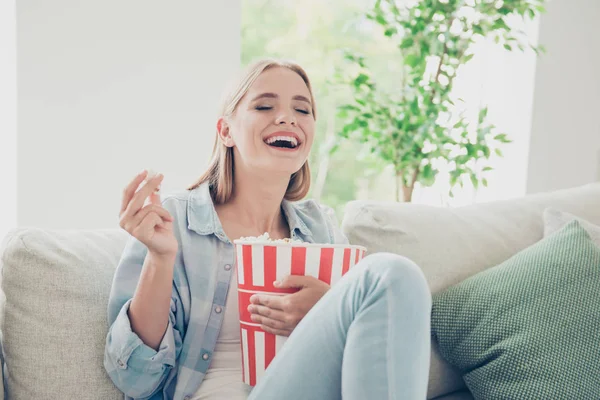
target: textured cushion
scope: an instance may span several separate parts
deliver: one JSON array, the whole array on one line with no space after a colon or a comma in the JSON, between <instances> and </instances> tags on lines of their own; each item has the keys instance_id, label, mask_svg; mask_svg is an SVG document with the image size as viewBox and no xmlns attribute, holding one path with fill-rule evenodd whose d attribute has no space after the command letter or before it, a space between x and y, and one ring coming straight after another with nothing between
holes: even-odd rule
<instances>
[{"instance_id":1,"label":"textured cushion","mask_svg":"<svg viewBox=\"0 0 600 400\"><path fill-rule=\"evenodd\" d=\"M544 238L556 232L573 220L577 220L588 233L596 244L600 245L600 227L574 215L549 207L544 212Z\"/></svg>"},{"instance_id":2,"label":"textured cushion","mask_svg":"<svg viewBox=\"0 0 600 400\"><path fill-rule=\"evenodd\" d=\"M544 228L542 215L544 209L551 206L579 216L600 226L600 184L589 184L584 186L547 193L532 195L519 199L479 204L456 208L444 208L413 204L361 200L351 202L347 206L342 224L343 231L352 243L365 245L370 253L385 251L403 255L412 259L421 267L433 293L458 283L475 274L502 262L518 252L542 239ZM456 391L465 386L460 374L439 356L436 343L432 342L432 352L428 398L432 398Z\"/></svg>"},{"instance_id":3,"label":"textured cushion","mask_svg":"<svg viewBox=\"0 0 600 400\"><path fill-rule=\"evenodd\" d=\"M7 395L11 400L52 399L109 399L122 400L123 396L113 385L103 367L103 353L107 330L107 303L114 271L126 240L126 233L120 230L96 231L49 231L38 229L19 229L9 234L4 241L2 259L2 289L5 295L4 313L0 325L3 335L3 348L6 365Z\"/></svg>"},{"instance_id":4,"label":"textured cushion","mask_svg":"<svg viewBox=\"0 0 600 400\"><path fill-rule=\"evenodd\" d=\"M588 399L597 398L600 393L600 343L597 338L600 327L600 315L597 307L600 302L600 249L576 220L572 221L559 231L514 256L498 266L485 271L433 296L432 333L439 345L442 356L463 373L463 378L475 399Z\"/></svg>"},{"instance_id":5,"label":"textured cushion","mask_svg":"<svg viewBox=\"0 0 600 400\"><path fill-rule=\"evenodd\" d=\"M464 390L462 391L456 392L438 397L437 397L432 400L473 400L473 397L468 390Z\"/></svg>"}]
</instances>

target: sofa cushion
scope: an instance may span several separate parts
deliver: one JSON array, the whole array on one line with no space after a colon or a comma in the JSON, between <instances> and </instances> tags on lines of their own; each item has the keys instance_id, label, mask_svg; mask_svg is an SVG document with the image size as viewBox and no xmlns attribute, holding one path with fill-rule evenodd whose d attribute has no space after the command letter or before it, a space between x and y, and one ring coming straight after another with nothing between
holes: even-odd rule
<instances>
[{"instance_id":1,"label":"sofa cushion","mask_svg":"<svg viewBox=\"0 0 600 400\"><path fill-rule=\"evenodd\" d=\"M502 262L518 252L542 239L544 227L542 215L545 208L554 207L579 216L595 224L600 224L600 184L590 184L584 186L547 193L532 195L518 199L478 204L455 208L446 208L406 203L399 203L364 200L350 202L347 206L341 228L352 243L366 246L369 253L390 252L403 255L413 260L421 267L433 293L452 286L475 274ZM459 390L464 384L459 373L440 357L436 343L432 342L432 354L428 398L432 398Z\"/></svg>"},{"instance_id":2,"label":"sofa cushion","mask_svg":"<svg viewBox=\"0 0 600 400\"><path fill-rule=\"evenodd\" d=\"M473 400L473 397L468 390L460 390L462 391L455 392L450 394L437 397L431 400Z\"/></svg>"},{"instance_id":3,"label":"sofa cushion","mask_svg":"<svg viewBox=\"0 0 600 400\"><path fill-rule=\"evenodd\" d=\"M547 237L561 229L570 222L574 220L579 221L582 226L588 233L596 244L600 245L600 226L592 224L586 220L569 213L561 211L551 207L544 210L544 237Z\"/></svg>"},{"instance_id":4,"label":"sofa cushion","mask_svg":"<svg viewBox=\"0 0 600 400\"><path fill-rule=\"evenodd\" d=\"M460 370L475 399L558 398L563 399L596 398L600 392L600 357L600 344L597 339L600 328L600 315L596 312L600 300L600 249L575 219L560 230L514 256L498 266L485 271L433 296L432 331L438 342L443 357Z\"/></svg>"},{"instance_id":5,"label":"sofa cushion","mask_svg":"<svg viewBox=\"0 0 600 400\"><path fill-rule=\"evenodd\" d=\"M2 259L2 289L5 296L4 312L0 325L3 336L3 348L6 365L7 397L14 400L47 399L123 399L123 395L112 383L103 367L103 353L108 328L107 315L107 303L114 271L127 237L125 232L120 230L76 231L51 231L39 229L19 229L10 233L3 242Z\"/></svg>"}]
</instances>

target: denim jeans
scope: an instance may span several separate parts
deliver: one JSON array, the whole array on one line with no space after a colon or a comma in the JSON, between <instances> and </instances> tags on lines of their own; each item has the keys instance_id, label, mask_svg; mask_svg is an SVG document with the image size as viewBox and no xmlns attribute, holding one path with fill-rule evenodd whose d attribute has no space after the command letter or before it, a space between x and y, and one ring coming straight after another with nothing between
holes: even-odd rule
<instances>
[{"instance_id":1,"label":"denim jeans","mask_svg":"<svg viewBox=\"0 0 600 400\"><path fill-rule=\"evenodd\" d=\"M420 400L426 398L430 357L430 329L431 295L421 270L412 261L397 255L386 253L376 253L365 258L354 267L316 304L295 329L256 387L252 391L249 400L273 400L277 399L296 400L376 400L393 399Z\"/></svg>"}]
</instances>

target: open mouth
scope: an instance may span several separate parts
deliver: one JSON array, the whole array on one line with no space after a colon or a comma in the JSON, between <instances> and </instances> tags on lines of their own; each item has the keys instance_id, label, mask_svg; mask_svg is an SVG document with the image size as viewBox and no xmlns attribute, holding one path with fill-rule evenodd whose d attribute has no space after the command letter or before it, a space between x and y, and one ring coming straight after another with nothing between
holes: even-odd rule
<instances>
[{"instance_id":1,"label":"open mouth","mask_svg":"<svg viewBox=\"0 0 600 400\"><path fill-rule=\"evenodd\" d=\"M297 139L293 137L281 136L272 137L264 141L268 146L284 149L294 149L298 147L299 143Z\"/></svg>"}]
</instances>

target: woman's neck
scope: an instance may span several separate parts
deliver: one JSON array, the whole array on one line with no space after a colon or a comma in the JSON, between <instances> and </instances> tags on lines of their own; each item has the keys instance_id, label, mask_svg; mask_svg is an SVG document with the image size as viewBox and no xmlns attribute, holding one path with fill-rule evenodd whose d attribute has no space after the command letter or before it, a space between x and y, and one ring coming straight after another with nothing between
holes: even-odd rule
<instances>
[{"instance_id":1,"label":"woman's neck","mask_svg":"<svg viewBox=\"0 0 600 400\"><path fill-rule=\"evenodd\" d=\"M289 237L290 233L288 224L282 211L281 206L288 186L289 180L271 178L265 179L255 176L236 177L234 179L234 187L231 199L226 203L216 207L222 225L230 239L238 239L230 236L257 236L267 232L271 237L278 238Z\"/></svg>"}]
</instances>

